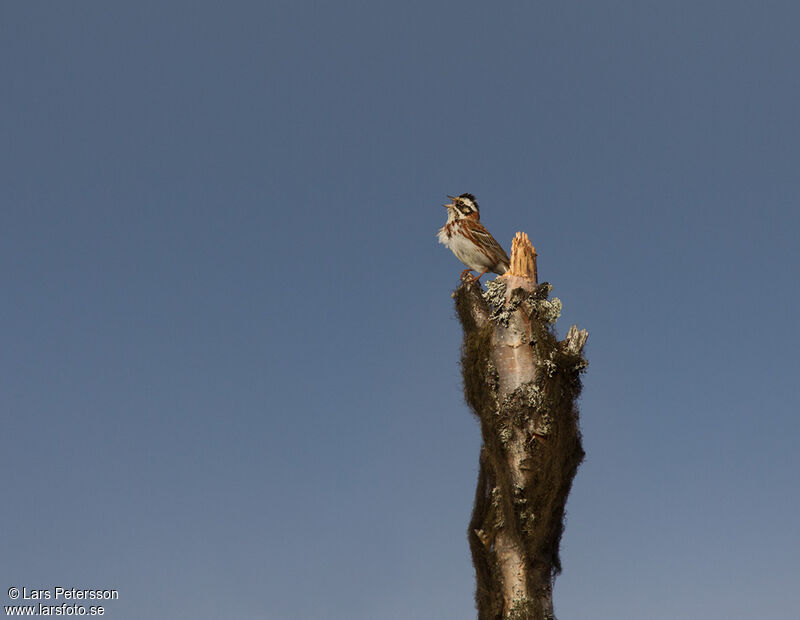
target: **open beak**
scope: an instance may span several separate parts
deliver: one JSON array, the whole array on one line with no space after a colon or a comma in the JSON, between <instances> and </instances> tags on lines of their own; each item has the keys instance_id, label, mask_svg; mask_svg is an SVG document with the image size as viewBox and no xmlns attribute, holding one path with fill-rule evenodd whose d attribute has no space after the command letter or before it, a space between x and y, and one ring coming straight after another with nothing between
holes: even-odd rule
<instances>
[{"instance_id":1,"label":"open beak","mask_svg":"<svg viewBox=\"0 0 800 620\"><path fill-rule=\"evenodd\" d=\"M452 201L454 201L449 204L444 204L442 205L446 208L450 208L455 206L454 202L455 198L449 195L447 197Z\"/></svg>"}]
</instances>

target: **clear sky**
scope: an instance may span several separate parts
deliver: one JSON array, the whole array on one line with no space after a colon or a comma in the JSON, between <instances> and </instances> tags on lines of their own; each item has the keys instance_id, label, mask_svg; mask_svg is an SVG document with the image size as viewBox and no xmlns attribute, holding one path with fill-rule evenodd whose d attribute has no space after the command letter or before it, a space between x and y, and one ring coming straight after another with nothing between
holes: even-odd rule
<instances>
[{"instance_id":1,"label":"clear sky","mask_svg":"<svg viewBox=\"0 0 800 620\"><path fill-rule=\"evenodd\" d=\"M479 427L462 400L458 359L461 334L449 296L463 267L435 238L447 194L476 193L485 224L507 249L515 230L528 231L539 253L539 273L564 303L560 335L574 322L590 331L581 411L586 457L573 486L555 596L559 620L796 619L800 605L798 314L800 162L800 10L795 2L284 2L4 2L0 8L0 190L0 417L0 601L10 587L118 588L105 616L116 619L452 620L474 617L473 576L466 537L477 472Z\"/></svg>"}]
</instances>

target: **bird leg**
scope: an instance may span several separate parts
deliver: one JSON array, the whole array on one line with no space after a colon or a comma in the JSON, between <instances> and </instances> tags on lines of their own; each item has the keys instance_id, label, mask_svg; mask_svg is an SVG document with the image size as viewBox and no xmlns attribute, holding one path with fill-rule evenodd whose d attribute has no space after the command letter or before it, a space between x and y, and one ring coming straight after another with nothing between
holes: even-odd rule
<instances>
[{"instance_id":1,"label":"bird leg","mask_svg":"<svg viewBox=\"0 0 800 620\"><path fill-rule=\"evenodd\" d=\"M477 277L471 274L471 269L466 269L462 272L460 277L462 281L473 282L479 282L479 280L489 269L487 266Z\"/></svg>"},{"instance_id":2,"label":"bird leg","mask_svg":"<svg viewBox=\"0 0 800 620\"><path fill-rule=\"evenodd\" d=\"M489 269L489 267L487 267L476 277L474 279L476 282L480 280L480 279Z\"/></svg>"}]
</instances>

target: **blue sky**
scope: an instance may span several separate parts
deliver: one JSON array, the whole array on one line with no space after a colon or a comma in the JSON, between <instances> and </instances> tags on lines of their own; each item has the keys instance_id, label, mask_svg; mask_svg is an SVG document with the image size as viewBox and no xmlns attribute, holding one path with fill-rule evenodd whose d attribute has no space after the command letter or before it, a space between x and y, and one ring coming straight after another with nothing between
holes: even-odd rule
<instances>
[{"instance_id":1,"label":"blue sky","mask_svg":"<svg viewBox=\"0 0 800 620\"><path fill-rule=\"evenodd\" d=\"M0 598L11 587L118 588L121 597L107 606L111 618L450 619L474 617L472 571L466 538L480 446L479 428L463 402L457 361L461 334L449 297L463 266L434 239L446 194L476 193L486 225L506 248L516 230L528 231L539 253L539 273L564 303L560 334L574 321L591 332L581 409L586 457L572 489L556 596L557 617L619 620L797 618L800 566L797 348L800 107L798 8L791 2L342 3L339 2L5 3L0 10L1 129L0 208L2 484Z\"/></svg>"}]
</instances>

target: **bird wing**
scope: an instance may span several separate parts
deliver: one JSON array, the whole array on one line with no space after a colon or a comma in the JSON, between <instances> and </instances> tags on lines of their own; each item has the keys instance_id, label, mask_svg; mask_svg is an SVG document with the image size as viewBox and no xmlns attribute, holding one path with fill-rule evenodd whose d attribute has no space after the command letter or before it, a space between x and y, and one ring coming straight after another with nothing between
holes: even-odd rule
<instances>
[{"instance_id":1,"label":"bird wing","mask_svg":"<svg viewBox=\"0 0 800 620\"><path fill-rule=\"evenodd\" d=\"M481 223L475 220L469 220L468 224L466 227L470 236L483 253L496 264L502 264L508 269L509 263L509 258L506 252Z\"/></svg>"}]
</instances>

